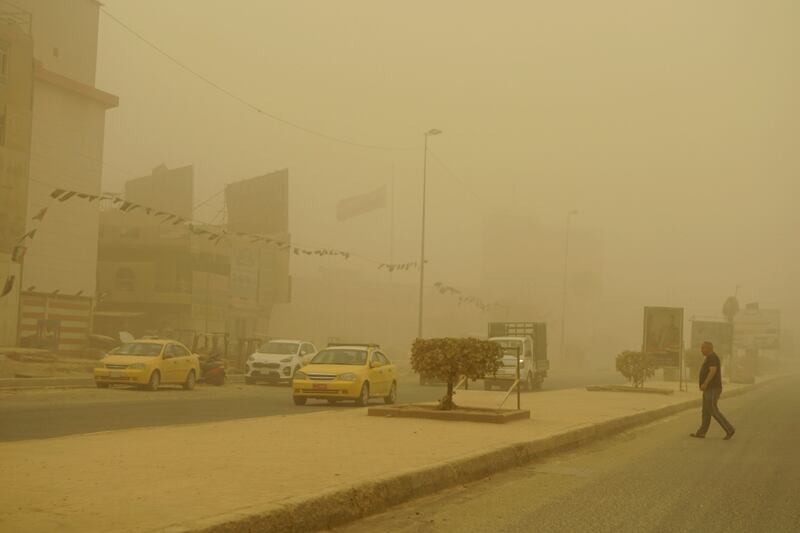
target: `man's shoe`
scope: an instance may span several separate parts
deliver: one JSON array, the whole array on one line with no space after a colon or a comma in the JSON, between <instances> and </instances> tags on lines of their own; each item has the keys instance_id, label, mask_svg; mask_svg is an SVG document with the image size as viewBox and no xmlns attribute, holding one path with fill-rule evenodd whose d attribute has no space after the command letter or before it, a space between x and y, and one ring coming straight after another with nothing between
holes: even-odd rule
<instances>
[{"instance_id":1,"label":"man's shoe","mask_svg":"<svg viewBox=\"0 0 800 533\"><path fill-rule=\"evenodd\" d=\"M690 436L691 437L702 439L706 437L697 433L691 433Z\"/></svg>"},{"instance_id":2,"label":"man's shoe","mask_svg":"<svg viewBox=\"0 0 800 533\"><path fill-rule=\"evenodd\" d=\"M730 440L733 436L735 433L735 429L733 429L728 433L727 433L723 440Z\"/></svg>"}]
</instances>

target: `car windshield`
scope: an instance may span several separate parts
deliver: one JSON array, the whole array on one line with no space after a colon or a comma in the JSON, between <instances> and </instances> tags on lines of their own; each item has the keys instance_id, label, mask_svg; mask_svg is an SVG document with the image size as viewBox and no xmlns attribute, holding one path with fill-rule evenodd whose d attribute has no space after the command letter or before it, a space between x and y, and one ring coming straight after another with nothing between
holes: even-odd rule
<instances>
[{"instance_id":1,"label":"car windshield","mask_svg":"<svg viewBox=\"0 0 800 533\"><path fill-rule=\"evenodd\" d=\"M521 341L511 340L496 340L495 343L500 345L504 356L513 356L518 354L522 355L523 346Z\"/></svg>"},{"instance_id":2,"label":"car windshield","mask_svg":"<svg viewBox=\"0 0 800 533\"><path fill-rule=\"evenodd\" d=\"M272 341L264 344L258 349L259 353L264 353L286 355L293 355L297 353L298 349L298 343L282 342L276 342Z\"/></svg>"},{"instance_id":3,"label":"car windshield","mask_svg":"<svg viewBox=\"0 0 800 533\"><path fill-rule=\"evenodd\" d=\"M338 349L334 350L328 349L320 352L312 359L311 364L325 364L348 365L366 365L367 353L365 350L350 349Z\"/></svg>"},{"instance_id":4,"label":"car windshield","mask_svg":"<svg viewBox=\"0 0 800 533\"><path fill-rule=\"evenodd\" d=\"M155 343L148 343L134 342L132 343L125 343L111 351L110 354L115 355L149 356L157 356L161 353L162 345Z\"/></svg>"}]
</instances>

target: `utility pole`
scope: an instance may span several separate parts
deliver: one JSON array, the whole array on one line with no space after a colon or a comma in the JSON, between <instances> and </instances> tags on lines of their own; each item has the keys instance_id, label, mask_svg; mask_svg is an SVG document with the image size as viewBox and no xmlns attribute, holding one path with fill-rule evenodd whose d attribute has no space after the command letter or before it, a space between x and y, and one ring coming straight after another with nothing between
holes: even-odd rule
<instances>
[{"instance_id":1,"label":"utility pole","mask_svg":"<svg viewBox=\"0 0 800 533\"><path fill-rule=\"evenodd\" d=\"M578 214L578 210L571 210L567 213L565 239L564 263L563 274L562 299L561 328L561 338L560 342L561 358L562 362L566 361L565 337L566 329L566 307L567 291L568 269L570 230L571 217Z\"/></svg>"},{"instance_id":2,"label":"utility pole","mask_svg":"<svg viewBox=\"0 0 800 533\"><path fill-rule=\"evenodd\" d=\"M427 171L428 149L428 137L443 133L437 129L431 129L424 134L424 155L423 176L422 199L421 245L420 262L419 266L420 270L419 295L418 322L418 330L417 337L422 339L423 333L423 315L424 293L425 254L426 220L426 187Z\"/></svg>"}]
</instances>

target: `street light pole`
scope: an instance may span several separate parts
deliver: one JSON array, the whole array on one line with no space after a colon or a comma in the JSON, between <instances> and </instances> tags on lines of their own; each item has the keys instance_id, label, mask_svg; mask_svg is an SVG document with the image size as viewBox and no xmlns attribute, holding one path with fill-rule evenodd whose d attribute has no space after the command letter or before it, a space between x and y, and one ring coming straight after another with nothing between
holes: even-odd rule
<instances>
[{"instance_id":1,"label":"street light pole","mask_svg":"<svg viewBox=\"0 0 800 533\"><path fill-rule=\"evenodd\" d=\"M578 214L578 210L570 210L567 214L565 241L564 264L563 275L562 298L561 329L561 339L560 344L561 358L562 362L566 361L565 339L566 325L566 303L567 291L568 269L568 262L571 216Z\"/></svg>"},{"instance_id":2,"label":"street light pole","mask_svg":"<svg viewBox=\"0 0 800 533\"><path fill-rule=\"evenodd\" d=\"M428 149L428 137L443 133L437 129L431 129L424 134L424 158L423 171L422 204L421 241L421 249L419 266L420 270L419 295L418 322L418 330L417 337L422 339L423 331L423 315L424 293L425 255L426 219L426 185L427 171Z\"/></svg>"}]
</instances>

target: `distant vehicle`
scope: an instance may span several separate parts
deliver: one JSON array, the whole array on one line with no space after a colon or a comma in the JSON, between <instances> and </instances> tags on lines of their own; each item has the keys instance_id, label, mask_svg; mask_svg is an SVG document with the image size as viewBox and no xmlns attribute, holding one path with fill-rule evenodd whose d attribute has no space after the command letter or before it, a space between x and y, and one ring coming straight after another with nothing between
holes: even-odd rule
<instances>
[{"instance_id":1,"label":"distant vehicle","mask_svg":"<svg viewBox=\"0 0 800 533\"><path fill-rule=\"evenodd\" d=\"M397 392L397 370L377 344L352 345L331 345L314 356L310 363L295 373L293 384L293 400L296 405L304 405L309 398L324 399L333 404L341 400L354 400L358 406L365 406L371 398L382 398L386 404L395 404Z\"/></svg>"},{"instance_id":2,"label":"distant vehicle","mask_svg":"<svg viewBox=\"0 0 800 533\"><path fill-rule=\"evenodd\" d=\"M218 386L224 385L227 376L226 369L226 364L221 352L217 351L212 353L199 355L201 373L201 377L200 381L207 384Z\"/></svg>"},{"instance_id":3,"label":"distant vehicle","mask_svg":"<svg viewBox=\"0 0 800 533\"><path fill-rule=\"evenodd\" d=\"M546 324L529 322L495 322L489 324L489 341L499 344L503 350L502 365L494 375L485 377L484 384L486 390L491 390L495 387L507 390L517 378L517 359L519 359L521 390L540 390L549 369L549 362L547 354Z\"/></svg>"},{"instance_id":4,"label":"distant vehicle","mask_svg":"<svg viewBox=\"0 0 800 533\"><path fill-rule=\"evenodd\" d=\"M94 371L94 377L98 388L107 388L113 384L135 385L154 391L164 384L180 385L187 390L193 389L200 375L199 358L179 342L167 339L139 339L131 342L126 342L109 352L98 364Z\"/></svg>"},{"instance_id":5,"label":"distant vehicle","mask_svg":"<svg viewBox=\"0 0 800 533\"><path fill-rule=\"evenodd\" d=\"M316 347L310 342L299 340L272 340L265 343L249 356L246 362L245 375L245 383L252 384L262 381L273 383L291 383L296 371L309 362L317 353Z\"/></svg>"}]
</instances>

